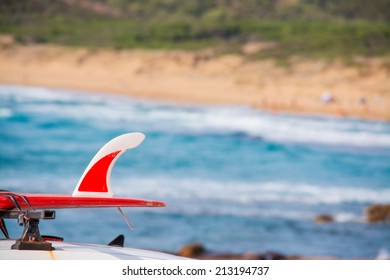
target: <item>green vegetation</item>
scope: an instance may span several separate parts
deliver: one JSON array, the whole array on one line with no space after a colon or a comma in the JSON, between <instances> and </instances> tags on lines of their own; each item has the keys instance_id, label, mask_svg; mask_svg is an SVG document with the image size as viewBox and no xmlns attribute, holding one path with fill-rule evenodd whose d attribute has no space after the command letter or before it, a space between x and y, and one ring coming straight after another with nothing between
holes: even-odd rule
<instances>
[{"instance_id":1,"label":"green vegetation","mask_svg":"<svg viewBox=\"0 0 390 280\"><path fill-rule=\"evenodd\" d=\"M245 0L193 0L189 1L175 0L61 0L54 1L45 0L0 0L0 33L13 34L20 43L36 42L43 43L53 43L76 46L85 46L95 48L104 47L120 49L131 48L155 48L196 49L206 47L216 47L224 52L237 51L242 44L250 41L265 42L274 42L273 46L252 56L259 58L270 57L284 59L294 55L329 57L346 57L354 55L377 56L390 55L390 0Z\"/></svg>"}]
</instances>

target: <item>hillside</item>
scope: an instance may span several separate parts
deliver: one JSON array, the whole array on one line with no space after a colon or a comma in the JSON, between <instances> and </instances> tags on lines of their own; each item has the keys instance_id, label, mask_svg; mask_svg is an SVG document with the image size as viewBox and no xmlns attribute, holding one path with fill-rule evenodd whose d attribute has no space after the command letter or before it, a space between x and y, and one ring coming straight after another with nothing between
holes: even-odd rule
<instances>
[{"instance_id":1,"label":"hillside","mask_svg":"<svg viewBox=\"0 0 390 280\"><path fill-rule=\"evenodd\" d=\"M356 55L371 56L381 56L390 54L390 0L375 0L371 1L355 0L346 1L328 0L252 0L248 1L228 0L205 0L191 1L169 0L62 0L58 1L42 0L1 0L0 5L0 33L13 34L19 43L51 43L74 46L83 46L91 48L111 48L120 49L139 48L170 49L198 49L209 47L217 48L220 53L242 53L248 55L249 59L264 58L273 58L284 61L288 58L297 55L332 59L336 57L348 58ZM261 42L267 46L260 49L242 52L242 45L251 42Z\"/></svg>"}]
</instances>

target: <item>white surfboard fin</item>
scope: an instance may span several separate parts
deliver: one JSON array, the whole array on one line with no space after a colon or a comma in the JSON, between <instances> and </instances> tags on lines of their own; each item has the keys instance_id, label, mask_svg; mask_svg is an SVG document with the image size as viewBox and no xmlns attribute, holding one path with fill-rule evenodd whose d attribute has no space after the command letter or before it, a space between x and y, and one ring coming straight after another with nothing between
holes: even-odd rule
<instances>
[{"instance_id":1,"label":"white surfboard fin","mask_svg":"<svg viewBox=\"0 0 390 280\"><path fill-rule=\"evenodd\" d=\"M134 148L141 144L145 138L144 134L137 132L120 135L104 145L93 158L87 167L80 179L79 182L72 195L75 196L109 197L113 197L113 192L110 183L110 177L113 166L120 155L122 155L126 150Z\"/></svg>"}]
</instances>

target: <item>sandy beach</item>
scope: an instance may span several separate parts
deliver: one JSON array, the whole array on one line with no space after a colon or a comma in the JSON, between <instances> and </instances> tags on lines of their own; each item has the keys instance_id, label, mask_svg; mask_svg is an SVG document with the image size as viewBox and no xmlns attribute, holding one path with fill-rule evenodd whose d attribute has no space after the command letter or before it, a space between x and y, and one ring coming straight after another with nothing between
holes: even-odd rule
<instances>
[{"instance_id":1,"label":"sandy beach","mask_svg":"<svg viewBox=\"0 0 390 280\"><path fill-rule=\"evenodd\" d=\"M24 46L15 44L12 40L2 40L0 51L0 83L30 86L39 86L128 95L133 97L174 102L209 104L241 104L274 112L288 112L308 114L324 114L390 121L390 62L389 58L377 59L358 58L351 64L318 60L294 59L290 65L279 66L273 61L257 60L252 62L247 56L231 55L216 55L212 49L194 52L178 51L136 50L90 50L82 48L70 48L48 45L34 45Z\"/></svg>"}]
</instances>

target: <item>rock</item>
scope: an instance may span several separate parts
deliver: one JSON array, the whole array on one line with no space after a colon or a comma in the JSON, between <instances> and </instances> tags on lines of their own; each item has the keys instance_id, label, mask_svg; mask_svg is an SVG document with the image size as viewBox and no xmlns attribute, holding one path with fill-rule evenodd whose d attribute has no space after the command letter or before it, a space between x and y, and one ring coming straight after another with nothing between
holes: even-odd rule
<instances>
[{"instance_id":1,"label":"rock","mask_svg":"<svg viewBox=\"0 0 390 280\"><path fill-rule=\"evenodd\" d=\"M179 250L178 255L181 256L190 258L194 258L198 257L206 252L205 248L200 244L198 243L194 243L186 245L185 245Z\"/></svg>"},{"instance_id":2,"label":"rock","mask_svg":"<svg viewBox=\"0 0 390 280\"><path fill-rule=\"evenodd\" d=\"M390 222L390 204L374 204L369 207L365 209L366 221L370 223L386 222Z\"/></svg>"},{"instance_id":3,"label":"rock","mask_svg":"<svg viewBox=\"0 0 390 280\"><path fill-rule=\"evenodd\" d=\"M259 259L266 260L284 260L289 259L286 256L279 253L270 251L271 252L267 252L263 254L262 253L262 258Z\"/></svg>"},{"instance_id":4,"label":"rock","mask_svg":"<svg viewBox=\"0 0 390 280\"><path fill-rule=\"evenodd\" d=\"M321 215L317 215L314 220L315 220L316 223L321 224L328 223L332 223L334 222L334 218L330 215L326 214L319 214Z\"/></svg>"}]
</instances>

